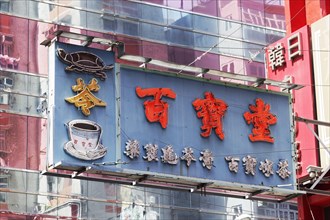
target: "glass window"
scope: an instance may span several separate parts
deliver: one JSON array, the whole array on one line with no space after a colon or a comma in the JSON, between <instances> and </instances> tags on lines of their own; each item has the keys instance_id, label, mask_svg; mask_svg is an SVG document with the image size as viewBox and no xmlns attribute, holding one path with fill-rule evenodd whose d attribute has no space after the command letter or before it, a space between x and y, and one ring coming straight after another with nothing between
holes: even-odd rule
<instances>
[{"instance_id":1,"label":"glass window","mask_svg":"<svg viewBox=\"0 0 330 220\"><path fill-rule=\"evenodd\" d=\"M117 199L122 202L143 202L145 198L144 192L144 188L142 187L137 187L126 185L122 185L118 188L117 193Z\"/></svg>"},{"instance_id":2,"label":"glass window","mask_svg":"<svg viewBox=\"0 0 330 220\"><path fill-rule=\"evenodd\" d=\"M264 46L255 44L243 42L243 49L244 57L248 59L252 59L253 61L264 62L264 59L265 53L263 49L263 47Z\"/></svg>"},{"instance_id":3,"label":"glass window","mask_svg":"<svg viewBox=\"0 0 330 220\"><path fill-rule=\"evenodd\" d=\"M166 33L167 41L168 43L180 45L190 46L194 45L194 33L190 31L186 31L178 29L173 28L169 28Z\"/></svg>"},{"instance_id":4,"label":"glass window","mask_svg":"<svg viewBox=\"0 0 330 220\"><path fill-rule=\"evenodd\" d=\"M58 21L56 22L62 23L66 25L69 25L82 27L86 27L87 18L86 13L87 12L82 10L64 7L59 7L59 12Z\"/></svg>"},{"instance_id":5,"label":"glass window","mask_svg":"<svg viewBox=\"0 0 330 220\"><path fill-rule=\"evenodd\" d=\"M9 5L10 1L0 1L0 11L9 12Z\"/></svg>"},{"instance_id":6,"label":"glass window","mask_svg":"<svg viewBox=\"0 0 330 220\"><path fill-rule=\"evenodd\" d=\"M58 180L58 184L54 186L57 187L58 194L63 195L70 195L83 196L87 196L87 181L83 180L76 179L60 178Z\"/></svg>"},{"instance_id":7,"label":"glass window","mask_svg":"<svg viewBox=\"0 0 330 220\"><path fill-rule=\"evenodd\" d=\"M284 1L280 1L282 0L278 1L265 1L265 25L268 27L276 28L277 29L286 30L285 15L285 8Z\"/></svg>"},{"instance_id":8,"label":"glass window","mask_svg":"<svg viewBox=\"0 0 330 220\"><path fill-rule=\"evenodd\" d=\"M193 27L192 22L192 16L191 14L179 11L172 10L168 10L168 25L172 26L176 26L186 28L191 28Z\"/></svg>"},{"instance_id":9,"label":"glass window","mask_svg":"<svg viewBox=\"0 0 330 220\"><path fill-rule=\"evenodd\" d=\"M47 3L38 2L34 1L28 1L28 6L29 6L28 10L28 14L29 18L36 19L40 19L48 21L50 21L50 9L52 9L53 10L55 6Z\"/></svg>"},{"instance_id":10,"label":"glass window","mask_svg":"<svg viewBox=\"0 0 330 220\"><path fill-rule=\"evenodd\" d=\"M203 54L206 52L199 51L195 51L196 58L202 56L200 60L197 60L194 65L195 66L196 66L207 69L213 69L218 70L220 66L219 61L219 55L214 53L210 52L206 54Z\"/></svg>"},{"instance_id":11,"label":"glass window","mask_svg":"<svg viewBox=\"0 0 330 220\"><path fill-rule=\"evenodd\" d=\"M3 189L9 188L9 176L5 173L2 174L3 171L1 169L0 173L1 171L0 178L0 188ZM0 192L0 203L4 203L7 202L7 196L6 192Z\"/></svg>"},{"instance_id":12,"label":"glass window","mask_svg":"<svg viewBox=\"0 0 330 220\"><path fill-rule=\"evenodd\" d=\"M115 17L113 14L112 14L105 13L100 16L101 20L102 21L98 24L96 24L97 26L100 25L102 30L108 32L112 32L116 31L116 25L117 25ZM92 25L95 23L90 24Z\"/></svg>"},{"instance_id":13,"label":"glass window","mask_svg":"<svg viewBox=\"0 0 330 220\"><path fill-rule=\"evenodd\" d=\"M10 1L9 0L10 4L9 8L11 13L16 15L19 16L27 17L28 15L28 1Z\"/></svg>"},{"instance_id":14,"label":"glass window","mask_svg":"<svg viewBox=\"0 0 330 220\"><path fill-rule=\"evenodd\" d=\"M45 157L45 153L43 152L42 151L42 146L47 146L47 133L43 130L46 126L46 120L44 119L33 117L28 117L28 125L27 123L28 129L28 140L27 163L27 169L35 170L39 170L39 168L43 169L46 167L39 167L42 156Z\"/></svg>"},{"instance_id":15,"label":"glass window","mask_svg":"<svg viewBox=\"0 0 330 220\"><path fill-rule=\"evenodd\" d=\"M156 23L166 24L167 22L167 9L159 7L147 5L142 5L141 9L142 11L142 19L152 22L158 22Z\"/></svg>"},{"instance_id":16,"label":"glass window","mask_svg":"<svg viewBox=\"0 0 330 220\"><path fill-rule=\"evenodd\" d=\"M242 21L248 23L258 25L265 26L265 22L264 13L265 10L264 1L241 1L242 19Z\"/></svg>"},{"instance_id":17,"label":"glass window","mask_svg":"<svg viewBox=\"0 0 330 220\"><path fill-rule=\"evenodd\" d=\"M140 7L140 4L135 2L119 0L112 0L115 8L115 14L121 16L138 19L142 18L141 17L141 13L142 11Z\"/></svg>"},{"instance_id":18,"label":"glass window","mask_svg":"<svg viewBox=\"0 0 330 220\"><path fill-rule=\"evenodd\" d=\"M178 191L172 191L173 204L174 206L185 207L191 207L191 193L184 192Z\"/></svg>"},{"instance_id":19,"label":"glass window","mask_svg":"<svg viewBox=\"0 0 330 220\"><path fill-rule=\"evenodd\" d=\"M221 36L226 37L242 39L242 25L238 23L232 21L226 20L220 20L219 22L219 26L220 34Z\"/></svg>"},{"instance_id":20,"label":"glass window","mask_svg":"<svg viewBox=\"0 0 330 220\"><path fill-rule=\"evenodd\" d=\"M169 46L168 49L168 61L170 62L174 62L174 63L186 65L190 63L196 59L195 52L194 50L185 48L175 47Z\"/></svg>"},{"instance_id":21,"label":"glass window","mask_svg":"<svg viewBox=\"0 0 330 220\"><path fill-rule=\"evenodd\" d=\"M194 0L192 1L193 5L193 11L198 13L210 15L215 16L217 16L217 0Z\"/></svg>"},{"instance_id":22,"label":"glass window","mask_svg":"<svg viewBox=\"0 0 330 220\"><path fill-rule=\"evenodd\" d=\"M130 20L117 19L116 22L116 32L122 34L124 34L132 36L139 36L139 24L138 22L128 21Z\"/></svg>"},{"instance_id":23,"label":"glass window","mask_svg":"<svg viewBox=\"0 0 330 220\"><path fill-rule=\"evenodd\" d=\"M226 72L241 74L242 74L243 68L244 68L243 64L243 60L238 58L235 58L227 56L220 56L220 70Z\"/></svg>"},{"instance_id":24,"label":"glass window","mask_svg":"<svg viewBox=\"0 0 330 220\"><path fill-rule=\"evenodd\" d=\"M186 210L181 209L177 208L178 209L174 208L172 211L172 219L204 219L200 217L200 213L199 210L194 209ZM211 219L209 218L203 218L206 219ZM216 219L219 220L219 217Z\"/></svg>"},{"instance_id":25,"label":"glass window","mask_svg":"<svg viewBox=\"0 0 330 220\"><path fill-rule=\"evenodd\" d=\"M166 41L165 32L166 34L165 30L166 30L164 26L152 25L153 24L142 23L141 26L141 37L145 38L143 39L148 39L152 40L161 41L163 42Z\"/></svg>"},{"instance_id":26,"label":"glass window","mask_svg":"<svg viewBox=\"0 0 330 220\"><path fill-rule=\"evenodd\" d=\"M99 202L95 201L86 201L87 209L88 210L83 217L84 217L87 219L116 219L117 215L117 212L116 205L112 203ZM140 218L134 218L131 216L133 218L128 218L131 219L142 219ZM141 218L143 215L143 207L142 209ZM87 213L87 217L86 215Z\"/></svg>"},{"instance_id":27,"label":"glass window","mask_svg":"<svg viewBox=\"0 0 330 220\"><path fill-rule=\"evenodd\" d=\"M193 15L193 24L194 30L201 31L209 33L217 34L219 33L218 26L218 20L213 18L205 17L206 16Z\"/></svg>"},{"instance_id":28,"label":"glass window","mask_svg":"<svg viewBox=\"0 0 330 220\"><path fill-rule=\"evenodd\" d=\"M13 213L26 213L27 211L27 195L22 193L13 193L7 192L6 198L8 206L8 210L12 212Z\"/></svg>"},{"instance_id":29,"label":"glass window","mask_svg":"<svg viewBox=\"0 0 330 220\"><path fill-rule=\"evenodd\" d=\"M105 11L106 9L108 12L110 8L111 10L111 4L110 2L112 1L91 1L87 0L85 4L86 4L86 9L99 11L102 12L100 11Z\"/></svg>"},{"instance_id":30,"label":"glass window","mask_svg":"<svg viewBox=\"0 0 330 220\"><path fill-rule=\"evenodd\" d=\"M87 1L88 3L86 4L89 4L95 2L100 5L101 9L100 11L108 15L114 15L115 13L115 5L117 0L102 0L98 1ZM95 7L97 7L96 4Z\"/></svg>"},{"instance_id":31,"label":"glass window","mask_svg":"<svg viewBox=\"0 0 330 220\"><path fill-rule=\"evenodd\" d=\"M150 188L146 188L146 204L150 204L150 206L155 207L164 206L168 206L172 205L172 200L171 191L169 190L160 189Z\"/></svg>"},{"instance_id":32,"label":"glass window","mask_svg":"<svg viewBox=\"0 0 330 220\"><path fill-rule=\"evenodd\" d=\"M27 117L18 115L11 114L1 113L3 118L7 118L5 119L9 121L6 127L7 136L6 137L6 144L8 152L1 152L3 153L1 157L7 166L15 168L19 168L26 169L26 163L27 159L26 154L21 152L26 152L27 148Z\"/></svg>"},{"instance_id":33,"label":"glass window","mask_svg":"<svg viewBox=\"0 0 330 220\"><path fill-rule=\"evenodd\" d=\"M199 34L195 33L194 36L194 47L197 49L201 50L206 51L213 47L215 47L218 42L218 37L208 35L204 34ZM215 48L213 48L212 51L215 52L218 50Z\"/></svg>"},{"instance_id":34,"label":"glass window","mask_svg":"<svg viewBox=\"0 0 330 220\"><path fill-rule=\"evenodd\" d=\"M172 8L182 9L188 11L192 10L192 1L194 0L167 0L167 5Z\"/></svg>"},{"instance_id":35,"label":"glass window","mask_svg":"<svg viewBox=\"0 0 330 220\"><path fill-rule=\"evenodd\" d=\"M253 62L245 61L244 60L245 72L244 74L246 75L258 77L264 78L265 76L265 68L264 63L257 62Z\"/></svg>"},{"instance_id":36,"label":"glass window","mask_svg":"<svg viewBox=\"0 0 330 220\"><path fill-rule=\"evenodd\" d=\"M154 59L158 59L163 61L167 61L168 57L168 51L167 47L169 46L159 43L160 44L146 41L142 41L143 55L145 57L149 57Z\"/></svg>"},{"instance_id":37,"label":"glass window","mask_svg":"<svg viewBox=\"0 0 330 220\"><path fill-rule=\"evenodd\" d=\"M266 44L268 45L273 43L285 37L285 32L281 32L272 30L267 30L266 28Z\"/></svg>"},{"instance_id":38,"label":"glass window","mask_svg":"<svg viewBox=\"0 0 330 220\"><path fill-rule=\"evenodd\" d=\"M241 10L240 8L241 4L241 0L220 0L222 1L218 1L218 9L219 7L218 17L234 20L241 21Z\"/></svg>"},{"instance_id":39,"label":"glass window","mask_svg":"<svg viewBox=\"0 0 330 220\"><path fill-rule=\"evenodd\" d=\"M4 39L4 43L0 45L0 67L4 69L14 69L23 71L27 71L29 54L28 45L34 43L37 38L31 39L27 39L27 34L29 30L29 23L28 25L29 20L15 17L6 15L0 15L0 21L1 19L0 27L0 31L2 39ZM28 40L21 40L26 39Z\"/></svg>"},{"instance_id":40,"label":"glass window","mask_svg":"<svg viewBox=\"0 0 330 220\"><path fill-rule=\"evenodd\" d=\"M101 15L98 13L87 12L87 18L86 24L88 29L95 30L106 31L104 30L105 28L107 32L108 31L110 30L113 31L113 26L109 28L110 27L105 27L105 24L110 21L114 19L114 18L112 15L104 14Z\"/></svg>"},{"instance_id":41,"label":"glass window","mask_svg":"<svg viewBox=\"0 0 330 220\"><path fill-rule=\"evenodd\" d=\"M225 55L229 55L242 56L242 47L243 49L242 43L241 41L231 40L232 39L219 38L218 51L221 54Z\"/></svg>"},{"instance_id":42,"label":"glass window","mask_svg":"<svg viewBox=\"0 0 330 220\"><path fill-rule=\"evenodd\" d=\"M263 44L265 44L266 43L265 30L266 29L254 26L247 25L243 25L243 39L247 41L252 42Z\"/></svg>"}]
</instances>

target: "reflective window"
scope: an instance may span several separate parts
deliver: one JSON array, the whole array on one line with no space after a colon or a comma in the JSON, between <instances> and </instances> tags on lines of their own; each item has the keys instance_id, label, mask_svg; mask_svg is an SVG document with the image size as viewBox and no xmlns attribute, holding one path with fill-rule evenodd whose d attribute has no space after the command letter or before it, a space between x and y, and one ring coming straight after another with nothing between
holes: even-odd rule
<instances>
[{"instance_id":1,"label":"reflective window","mask_svg":"<svg viewBox=\"0 0 330 220\"><path fill-rule=\"evenodd\" d=\"M173 26L177 26L185 28L193 28L192 21L192 16L191 14L179 11L172 10L168 10L168 25Z\"/></svg>"},{"instance_id":2,"label":"reflective window","mask_svg":"<svg viewBox=\"0 0 330 220\"><path fill-rule=\"evenodd\" d=\"M201 50L206 51L213 47L217 45L218 41L218 37L208 35L204 34L199 34L195 33L194 36L194 44L195 48ZM217 52L217 49L215 48L211 50L213 51L211 52Z\"/></svg>"},{"instance_id":3,"label":"reflective window","mask_svg":"<svg viewBox=\"0 0 330 220\"><path fill-rule=\"evenodd\" d=\"M20 18L4 15L0 15L0 21L1 19L0 28L0 34L4 41L0 43L0 67L3 69L12 69L24 71L28 71L28 51L29 39L23 40L21 39L26 39L26 35L29 33L29 29L28 20ZM31 39L31 44L33 41Z\"/></svg>"},{"instance_id":4,"label":"reflective window","mask_svg":"<svg viewBox=\"0 0 330 220\"><path fill-rule=\"evenodd\" d=\"M242 21L247 23L252 24L264 26L265 24L264 9L265 7L264 2L263 0L261 1L241 1L241 5Z\"/></svg>"},{"instance_id":5,"label":"reflective window","mask_svg":"<svg viewBox=\"0 0 330 220\"><path fill-rule=\"evenodd\" d=\"M116 25L115 28L117 29L115 29L117 33L124 34L132 36L139 36L139 23L137 22L120 19L117 19L115 25Z\"/></svg>"},{"instance_id":6,"label":"reflective window","mask_svg":"<svg viewBox=\"0 0 330 220\"><path fill-rule=\"evenodd\" d=\"M9 8L10 2L8 1L0 1L0 11L9 12Z\"/></svg>"},{"instance_id":7,"label":"reflective window","mask_svg":"<svg viewBox=\"0 0 330 220\"><path fill-rule=\"evenodd\" d=\"M272 44L273 43L285 37L285 32L280 32L272 30L267 30L266 28L266 45Z\"/></svg>"},{"instance_id":8,"label":"reflective window","mask_svg":"<svg viewBox=\"0 0 330 220\"><path fill-rule=\"evenodd\" d=\"M227 20L220 20L219 23L220 35L224 37L226 37L242 39L242 24L241 24Z\"/></svg>"},{"instance_id":9,"label":"reflective window","mask_svg":"<svg viewBox=\"0 0 330 220\"><path fill-rule=\"evenodd\" d=\"M241 8L240 10L241 4L241 0L222 0L218 1L218 9L219 7L218 17L225 18L227 19L241 21Z\"/></svg>"},{"instance_id":10,"label":"reflective window","mask_svg":"<svg viewBox=\"0 0 330 220\"><path fill-rule=\"evenodd\" d=\"M263 63L257 62L252 62L244 61L245 71L245 75L248 75L258 77L264 78L265 76L265 67Z\"/></svg>"},{"instance_id":11,"label":"reflective window","mask_svg":"<svg viewBox=\"0 0 330 220\"><path fill-rule=\"evenodd\" d=\"M9 9L9 13L12 13L19 16L27 17L28 15L28 1L8 1L9 3ZM8 6L6 5L5 6L6 9Z\"/></svg>"},{"instance_id":12,"label":"reflective window","mask_svg":"<svg viewBox=\"0 0 330 220\"><path fill-rule=\"evenodd\" d=\"M265 29L263 28L258 27L254 26L247 25L243 25L243 39L249 42L253 42L263 44L267 43L266 42Z\"/></svg>"},{"instance_id":13,"label":"reflective window","mask_svg":"<svg viewBox=\"0 0 330 220\"><path fill-rule=\"evenodd\" d=\"M189 46L194 45L194 33L190 31L186 31L179 29L173 28L169 28L166 32L167 39L168 43L176 44L181 45Z\"/></svg>"},{"instance_id":14,"label":"reflective window","mask_svg":"<svg viewBox=\"0 0 330 220\"><path fill-rule=\"evenodd\" d=\"M218 26L218 21L217 19L209 18L204 16L194 15L193 18L193 24L194 30L201 31L209 33L217 34L219 33Z\"/></svg>"},{"instance_id":15,"label":"reflective window","mask_svg":"<svg viewBox=\"0 0 330 220\"><path fill-rule=\"evenodd\" d=\"M197 57L201 57L201 59L197 60L194 65L195 66L207 69L212 69L219 70L220 65L219 62L219 56L218 54L210 53L205 54L205 52L201 51L195 51L195 56Z\"/></svg>"},{"instance_id":16,"label":"reflective window","mask_svg":"<svg viewBox=\"0 0 330 220\"><path fill-rule=\"evenodd\" d=\"M252 59L253 61L264 62L264 59L265 53L263 49L263 46L261 45L254 44L243 42L243 51L244 57L248 59Z\"/></svg>"},{"instance_id":17,"label":"reflective window","mask_svg":"<svg viewBox=\"0 0 330 220\"><path fill-rule=\"evenodd\" d=\"M276 1L265 1L265 26L267 27L271 27L277 29L286 30L285 15L285 8L284 1L280 0Z\"/></svg>"},{"instance_id":18,"label":"reflective window","mask_svg":"<svg viewBox=\"0 0 330 220\"><path fill-rule=\"evenodd\" d=\"M213 195L204 195L199 192L195 193L165 189L150 188L82 180L78 180L69 178L42 176L37 172L28 172L24 171L0 169L0 188L10 188L10 192L4 192L0 193L0 198L2 210L1 216L5 216L11 219L21 219L23 218L14 218L20 216L38 217L38 219L55 219L67 217L73 217L85 219L109 219L107 218L120 219L190 219L233 219L243 213L245 214L258 215L259 218L265 218L270 217L278 218L282 215L285 220L289 218L293 220L297 213L297 205L293 203L280 204L271 202L253 201ZM255 207L255 212L251 211L250 207Z\"/></svg>"},{"instance_id":19,"label":"reflective window","mask_svg":"<svg viewBox=\"0 0 330 220\"><path fill-rule=\"evenodd\" d=\"M152 22L156 22L162 24L166 24L167 22L167 9L164 8L147 5L143 5L143 7L141 7L142 13L142 19L145 20Z\"/></svg>"},{"instance_id":20,"label":"reflective window","mask_svg":"<svg viewBox=\"0 0 330 220\"><path fill-rule=\"evenodd\" d=\"M150 42L146 41L143 41L142 44L143 52L143 56L161 60L163 61L167 61L168 59L168 51L167 47L169 46L163 44Z\"/></svg>"},{"instance_id":21,"label":"reflective window","mask_svg":"<svg viewBox=\"0 0 330 220\"><path fill-rule=\"evenodd\" d=\"M165 36L166 32L166 28L163 26L155 25L144 23L142 23L141 26L141 37L152 40L161 41L163 42L166 41L166 37Z\"/></svg>"},{"instance_id":22,"label":"reflective window","mask_svg":"<svg viewBox=\"0 0 330 220\"><path fill-rule=\"evenodd\" d=\"M172 8L182 9L184 10L191 11L192 9L192 1L194 0L167 0L167 6L171 7Z\"/></svg>"},{"instance_id":23,"label":"reflective window","mask_svg":"<svg viewBox=\"0 0 330 220\"><path fill-rule=\"evenodd\" d=\"M217 16L217 0L193 0L192 3L193 3L193 7L192 11L208 15Z\"/></svg>"},{"instance_id":24,"label":"reflective window","mask_svg":"<svg viewBox=\"0 0 330 220\"><path fill-rule=\"evenodd\" d=\"M82 27L86 27L87 20L86 11L82 11L82 10L64 7L59 7L58 11L59 11L58 21L56 22L62 23L66 25L77 26Z\"/></svg>"},{"instance_id":25,"label":"reflective window","mask_svg":"<svg viewBox=\"0 0 330 220\"><path fill-rule=\"evenodd\" d=\"M111 15L107 14L102 14L101 17L99 13L97 13L87 12L87 18L86 24L88 29L97 30L101 31L102 30L112 31L114 30L112 22L114 19L115 18Z\"/></svg>"},{"instance_id":26,"label":"reflective window","mask_svg":"<svg viewBox=\"0 0 330 220\"><path fill-rule=\"evenodd\" d=\"M243 60L238 58L228 57L230 56L220 56L220 70L226 72L241 74L243 74Z\"/></svg>"},{"instance_id":27,"label":"reflective window","mask_svg":"<svg viewBox=\"0 0 330 220\"><path fill-rule=\"evenodd\" d=\"M29 1L28 4L28 14L29 18L36 19L40 19L48 21L51 21L50 14L50 9L54 9L51 7L55 7L55 6L45 3L34 1Z\"/></svg>"},{"instance_id":28,"label":"reflective window","mask_svg":"<svg viewBox=\"0 0 330 220\"><path fill-rule=\"evenodd\" d=\"M118 15L125 17L134 18L138 19L142 17L141 16L142 11L140 7L140 4L128 1L118 0L111 0L111 3L112 1L115 8L115 14Z\"/></svg>"},{"instance_id":29,"label":"reflective window","mask_svg":"<svg viewBox=\"0 0 330 220\"><path fill-rule=\"evenodd\" d=\"M243 46L242 45L242 41L238 41L224 38L219 38L218 50L220 54L227 55L231 55L242 56L242 50Z\"/></svg>"}]
</instances>

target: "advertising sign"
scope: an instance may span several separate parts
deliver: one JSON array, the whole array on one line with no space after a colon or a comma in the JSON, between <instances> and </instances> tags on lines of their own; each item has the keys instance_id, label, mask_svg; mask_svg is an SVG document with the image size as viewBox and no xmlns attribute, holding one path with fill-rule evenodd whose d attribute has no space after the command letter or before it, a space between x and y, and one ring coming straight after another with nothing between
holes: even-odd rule
<instances>
[{"instance_id":1,"label":"advertising sign","mask_svg":"<svg viewBox=\"0 0 330 220\"><path fill-rule=\"evenodd\" d=\"M113 55L109 52L87 49L95 56L87 62L93 65L101 60L97 67L103 70L97 73L92 68L81 70L81 59L85 54L85 48L56 43L53 47L54 71L53 90L49 93L53 94L52 127L49 164L65 163L68 169L81 166L90 166L99 171L116 170L123 173L135 171L141 173L193 179L199 180L204 179L267 186L288 185L290 189L294 188L295 175L292 144L290 95L233 85L228 85L167 73L147 71L143 69L124 67L116 64L114 69L109 68L113 63Z\"/></svg>"},{"instance_id":2,"label":"advertising sign","mask_svg":"<svg viewBox=\"0 0 330 220\"><path fill-rule=\"evenodd\" d=\"M310 47L311 48L308 25L296 31L268 47L266 53L267 77L274 80L295 83L305 86L301 89L292 91L292 96L293 110L295 115L301 117L311 119L315 119L314 105L313 82ZM297 155L298 164L297 169L297 177L301 177L307 175L307 166L312 165L318 165L318 156L315 138L313 134L304 122L295 122L296 145L301 155ZM278 88L269 88L275 90ZM312 124L310 128L314 128Z\"/></svg>"}]
</instances>

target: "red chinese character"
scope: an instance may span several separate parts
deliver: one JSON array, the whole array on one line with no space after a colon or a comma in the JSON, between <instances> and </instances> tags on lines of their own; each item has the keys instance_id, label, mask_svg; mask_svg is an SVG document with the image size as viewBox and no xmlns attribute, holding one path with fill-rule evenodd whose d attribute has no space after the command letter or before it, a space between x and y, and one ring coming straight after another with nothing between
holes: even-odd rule
<instances>
[{"instance_id":1,"label":"red chinese character","mask_svg":"<svg viewBox=\"0 0 330 220\"><path fill-rule=\"evenodd\" d=\"M244 117L247 123L249 124L253 124L252 134L249 135L249 139L253 142L260 141L264 141L272 143L274 143L274 138L270 136L270 132L269 127L271 125L276 124L277 120L276 116L269 112L270 110L270 106L269 104L265 104L263 100L257 97L256 101L256 105L249 105L249 108L252 113L248 112L244 112Z\"/></svg>"},{"instance_id":2,"label":"red chinese character","mask_svg":"<svg viewBox=\"0 0 330 220\"><path fill-rule=\"evenodd\" d=\"M206 137L210 136L212 129L215 128L215 132L218 137L222 140L224 139L224 134L222 130L222 119L228 107L228 106L223 100L217 99L214 96L211 92L205 92L204 97L205 95L205 99L197 99L192 103L194 107L197 112L197 116L198 118L202 118L202 123L201 130L204 130L203 131L200 136Z\"/></svg>"},{"instance_id":3,"label":"red chinese character","mask_svg":"<svg viewBox=\"0 0 330 220\"><path fill-rule=\"evenodd\" d=\"M153 88L143 89L140 87L136 87L136 94L141 98L148 96L153 96L155 100L148 100L144 102L145 112L145 114L149 122L160 122L162 128L166 128L167 127L168 119L168 108L169 106L167 102L160 100L163 96L174 99L176 98L176 93L170 89L168 88Z\"/></svg>"}]
</instances>

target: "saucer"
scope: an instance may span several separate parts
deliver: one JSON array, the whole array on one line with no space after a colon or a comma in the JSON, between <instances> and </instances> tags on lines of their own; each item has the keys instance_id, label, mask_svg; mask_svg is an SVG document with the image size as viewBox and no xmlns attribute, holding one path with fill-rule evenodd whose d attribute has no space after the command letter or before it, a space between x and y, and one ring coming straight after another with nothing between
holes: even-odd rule
<instances>
[{"instance_id":1,"label":"saucer","mask_svg":"<svg viewBox=\"0 0 330 220\"><path fill-rule=\"evenodd\" d=\"M96 160L103 157L107 152L107 148L102 145L103 144L98 144L96 148L92 150L88 150L84 151L78 150L74 147L74 145L72 141L70 141L65 144L64 149L68 154L76 158L83 160Z\"/></svg>"}]
</instances>

